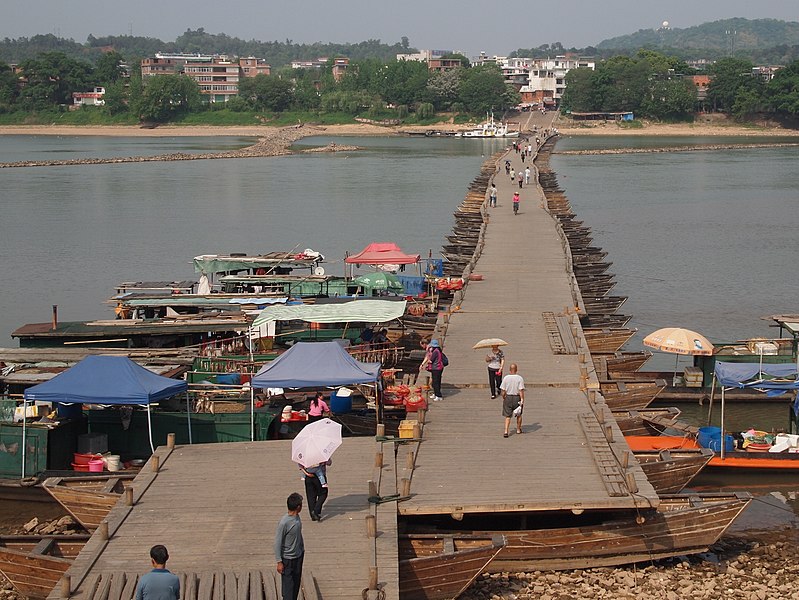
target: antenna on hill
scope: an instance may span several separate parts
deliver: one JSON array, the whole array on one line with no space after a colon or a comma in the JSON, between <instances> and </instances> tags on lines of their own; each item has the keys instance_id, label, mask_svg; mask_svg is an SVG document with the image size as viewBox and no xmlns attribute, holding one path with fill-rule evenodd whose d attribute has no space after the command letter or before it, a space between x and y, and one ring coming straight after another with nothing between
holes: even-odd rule
<instances>
[{"instance_id":1,"label":"antenna on hill","mask_svg":"<svg viewBox=\"0 0 799 600\"><path fill-rule=\"evenodd\" d=\"M131 38L133 35L133 24L134 23L130 22L128 24L128 34Z\"/></svg>"},{"instance_id":2,"label":"antenna on hill","mask_svg":"<svg viewBox=\"0 0 799 600\"><path fill-rule=\"evenodd\" d=\"M731 58L734 54L735 48L735 41L737 34L737 30L726 30L725 33L728 39L728 43L729 55Z\"/></svg>"}]
</instances>

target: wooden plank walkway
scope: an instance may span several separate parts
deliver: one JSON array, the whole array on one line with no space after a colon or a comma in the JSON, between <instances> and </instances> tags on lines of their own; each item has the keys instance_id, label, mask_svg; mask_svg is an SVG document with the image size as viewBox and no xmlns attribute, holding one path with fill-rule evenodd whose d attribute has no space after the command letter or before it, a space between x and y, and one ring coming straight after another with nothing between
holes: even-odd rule
<instances>
[{"instance_id":1,"label":"wooden plank walkway","mask_svg":"<svg viewBox=\"0 0 799 600\"><path fill-rule=\"evenodd\" d=\"M629 451L621 434L597 393L581 389L581 364L589 382L583 388L596 388L597 382L587 350L582 351L585 362L581 363L575 338L560 316L574 306L564 249L554 221L544 209L541 189L532 182L522 189L519 215L512 214L511 195L519 189L502 170L495 177L498 190L498 206L491 209L484 248L474 270L485 279L468 283L462 303L449 315L444 344L449 363L444 373L444 400L431 404L411 484L412 498L397 505L401 515L482 513L565 509L622 508L657 505L658 498L637 463L626 455ZM515 419L508 440L502 437L501 397L490 399L484 351L471 349L476 340L492 337L505 338L506 373L511 362L519 363L519 373L525 378L526 396L523 435L514 435ZM510 151L507 157L517 171L521 164L518 155Z\"/></svg>"},{"instance_id":2,"label":"wooden plank walkway","mask_svg":"<svg viewBox=\"0 0 799 600\"><path fill-rule=\"evenodd\" d=\"M94 535L68 572L72 582L72 598L94 599L102 585L118 591L111 595L99 594L108 600L129 599L129 583L149 569L149 547L162 542L170 550L169 570L196 579L196 598L211 590L213 598L235 598L241 586L258 574L266 588L275 568L273 541L277 522L286 511L285 498L294 491L305 494L297 466L290 461L290 441L214 444L175 447L156 476L147 464L133 484L136 503L131 509L122 499L108 516L110 539L105 543L98 532ZM374 467L374 455L381 447L371 438L348 438L337 451L330 472L330 495L324 507L324 520L312 523L304 506L302 517L306 549L305 572L305 599L313 598L312 590L326 600L360 598L369 581L371 560L377 559L379 583L389 598L398 598L397 518L395 502L376 506L368 502L370 480L383 480L378 492L382 497L397 493L392 449L386 448L387 459L383 468ZM367 537L366 516L377 514L378 538ZM163 447L156 452L164 459L168 451ZM110 576L125 572L125 581ZM57 588L50 597L60 597Z\"/></svg>"}]
</instances>

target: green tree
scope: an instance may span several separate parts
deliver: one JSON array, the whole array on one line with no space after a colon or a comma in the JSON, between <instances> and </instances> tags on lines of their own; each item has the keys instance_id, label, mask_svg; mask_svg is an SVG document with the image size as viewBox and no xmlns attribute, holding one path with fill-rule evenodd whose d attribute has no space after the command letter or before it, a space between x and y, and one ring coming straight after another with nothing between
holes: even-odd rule
<instances>
[{"instance_id":1,"label":"green tree","mask_svg":"<svg viewBox=\"0 0 799 600\"><path fill-rule=\"evenodd\" d=\"M784 116L796 117L799 113L799 61L794 61L778 71L773 78L768 84L765 91L765 95L769 104L777 114Z\"/></svg>"},{"instance_id":2,"label":"green tree","mask_svg":"<svg viewBox=\"0 0 799 600\"><path fill-rule=\"evenodd\" d=\"M676 120L683 119L692 113L696 100L696 93L694 87L689 81L682 79L667 79L653 82L652 88L649 96L641 102L641 111L648 116L663 120Z\"/></svg>"},{"instance_id":3,"label":"green tree","mask_svg":"<svg viewBox=\"0 0 799 600\"><path fill-rule=\"evenodd\" d=\"M0 62L0 111L9 109L15 102L17 95L17 80L10 66L4 63Z\"/></svg>"},{"instance_id":4,"label":"green tree","mask_svg":"<svg viewBox=\"0 0 799 600\"><path fill-rule=\"evenodd\" d=\"M281 112L289 108L293 100L293 87L291 82L274 75L261 75L251 78L242 78L239 83L239 93L255 110L268 110L276 112Z\"/></svg>"},{"instance_id":5,"label":"green tree","mask_svg":"<svg viewBox=\"0 0 799 600\"><path fill-rule=\"evenodd\" d=\"M105 94L103 98L105 103L105 110L111 115L116 115L128 112L129 108L129 100L127 87L123 81L118 81L105 86Z\"/></svg>"},{"instance_id":6,"label":"green tree","mask_svg":"<svg viewBox=\"0 0 799 600\"><path fill-rule=\"evenodd\" d=\"M94 76L95 80L98 84L106 87L118 81L123 78L125 74L125 70L122 65L124 60L122 55L115 51L111 51L102 55L98 60L95 66Z\"/></svg>"},{"instance_id":7,"label":"green tree","mask_svg":"<svg viewBox=\"0 0 799 600\"><path fill-rule=\"evenodd\" d=\"M193 79L184 75L155 75L147 78L140 100L137 104L139 118L144 121L164 122L199 108L201 101L199 88Z\"/></svg>"},{"instance_id":8,"label":"green tree","mask_svg":"<svg viewBox=\"0 0 799 600\"><path fill-rule=\"evenodd\" d=\"M507 90L503 75L499 67L494 64L485 64L463 71L459 93L459 101L463 103L469 112L481 114L494 110L503 110L508 107Z\"/></svg>"},{"instance_id":9,"label":"green tree","mask_svg":"<svg viewBox=\"0 0 799 600\"><path fill-rule=\"evenodd\" d=\"M91 68L88 64L77 61L68 57L63 52L47 52L40 54L37 58L24 61L20 66L26 83L20 94L20 103L26 107L34 110L72 103L72 93L78 91L84 91L91 85L92 79Z\"/></svg>"},{"instance_id":10,"label":"green tree","mask_svg":"<svg viewBox=\"0 0 799 600\"><path fill-rule=\"evenodd\" d=\"M451 107L452 104L458 100L462 73L463 69L452 69L433 73L429 78L426 87L432 101L439 110L445 110Z\"/></svg>"},{"instance_id":11,"label":"green tree","mask_svg":"<svg viewBox=\"0 0 799 600\"><path fill-rule=\"evenodd\" d=\"M396 105L405 104L411 104L422 99L426 88L429 75L429 71L426 63L415 61L394 61L383 66L378 75L375 84L371 88L372 92L378 94L388 103Z\"/></svg>"},{"instance_id":12,"label":"green tree","mask_svg":"<svg viewBox=\"0 0 799 600\"><path fill-rule=\"evenodd\" d=\"M561 102L561 109L565 112L592 112L597 110L596 91L597 84L595 80L596 74L594 70L584 67L582 68L572 69L566 74L565 81L566 85Z\"/></svg>"},{"instance_id":13,"label":"green tree","mask_svg":"<svg viewBox=\"0 0 799 600\"><path fill-rule=\"evenodd\" d=\"M708 69L711 79L708 89L707 96L715 109L719 110L732 111L737 96L740 90L752 87L753 80L752 71L753 65L750 61L736 58L724 58L717 61Z\"/></svg>"}]
</instances>

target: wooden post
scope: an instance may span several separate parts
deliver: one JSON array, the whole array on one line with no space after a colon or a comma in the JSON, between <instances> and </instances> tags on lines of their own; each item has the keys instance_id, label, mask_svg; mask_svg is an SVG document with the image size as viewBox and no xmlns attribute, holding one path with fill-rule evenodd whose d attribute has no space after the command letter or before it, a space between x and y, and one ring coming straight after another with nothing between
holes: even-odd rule
<instances>
[{"instance_id":1,"label":"wooden post","mask_svg":"<svg viewBox=\"0 0 799 600\"><path fill-rule=\"evenodd\" d=\"M411 450L406 456L406 467L409 471L414 469L415 461L415 453Z\"/></svg>"},{"instance_id":2,"label":"wooden post","mask_svg":"<svg viewBox=\"0 0 799 600\"><path fill-rule=\"evenodd\" d=\"M422 437L422 433L421 424L417 421L413 426L413 438L415 439L419 439Z\"/></svg>"},{"instance_id":3,"label":"wooden post","mask_svg":"<svg viewBox=\"0 0 799 600\"><path fill-rule=\"evenodd\" d=\"M369 590L377 590L378 580L378 566L369 566Z\"/></svg>"},{"instance_id":4,"label":"wooden post","mask_svg":"<svg viewBox=\"0 0 799 600\"><path fill-rule=\"evenodd\" d=\"M587 390L587 378L581 374L579 380L579 389L583 391Z\"/></svg>"},{"instance_id":5,"label":"wooden post","mask_svg":"<svg viewBox=\"0 0 799 600\"><path fill-rule=\"evenodd\" d=\"M604 427L604 433L606 438L608 442L612 443L614 441L612 428L610 424L606 424Z\"/></svg>"},{"instance_id":6,"label":"wooden post","mask_svg":"<svg viewBox=\"0 0 799 600\"><path fill-rule=\"evenodd\" d=\"M623 456L622 457L622 466L625 470L629 467L630 457L631 453L629 452L624 452Z\"/></svg>"},{"instance_id":7,"label":"wooden post","mask_svg":"<svg viewBox=\"0 0 799 600\"><path fill-rule=\"evenodd\" d=\"M377 531L376 526L376 517L373 515L367 515L365 518L366 521L367 535L370 538L376 538Z\"/></svg>"},{"instance_id":8,"label":"wooden post","mask_svg":"<svg viewBox=\"0 0 799 600\"><path fill-rule=\"evenodd\" d=\"M584 352L579 352L578 355L578 359L580 364L582 364L586 363L586 353Z\"/></svg>"},{"instance_id":9,"label":"wooden post","mask_svg":"<svg viewBox=\"0 0 799 600\"><path fill-rule=\"evenodd\" d=\"M600 425L604 425L605 423L605 416L604 411L605 410L601 409L597 411L596 416L597 420Z\"/></svg>"},{"instance_id":10,"label":"wooden post","mask_svg":"<svg viewBox=\"0 0 799 600\"><path fill-rule=\"evenodd\" d=\"M587 381L588 375L588 370L586 366L581 366L579 367L580 373L580 377L586 379Z\"/></svg>"},{"instance_id":11,"label":"wooden post","mask_svg":"<svg viewBox=\"0 0 799 600\"><path fill-rule=\"evenodd\" d=\"M151 458L151 466L152 472L156 473L159 471L160 461L160 456L156 454L154 454Z\"/></svg>"},{"instance_id":12,"label":"wooden post","mask_svg":"<svg viewBox=\"0 0 799 600\"><path fill-rule=\"evenodd\" d=\"M66 574L61 577L61 585L60 590L62 598L69 598L71 594L71 579L69 575Z\"/></svg>"},{"instance_id":13,"label":"wooden post","mask_svg":"<svg viewBox=\"0 0 799 600\"><path fill-rule=\"evenodd\" d=\"M376 431L376 436L380 436L381 437L385 436L385 424L379 423L381 424L377 424Z\"/></svg>"},{"instance_id":14,"label":"wooden post","mask_svg":"<svg viewBox=\"0 0 799 600\"><path fill-rule=\"evenodd\" d=\"M638 492L638 486L633 473L629 472L625 475L628 489L631 494Z\"/></svg>"},{"instance_id":15,"label":"wooden post","mask_svg":"<svg viewBox=\"0 0 799 600\"><path fill-rule=\"evenodd\" d=\"M375 459L374 466L377 468L382 468L383 466L383 456L384 458L383 452L377 452L375 455Z\"/></svg>"},{"instance_id":16,"label":"wooden post","mask_svg":"<svg viewBox=\"0 0 799 600\"><path fill-rule=\"evenodd\" d=\"M410 496L411 482L410 478L402 478L401 483L401 494L404 498Z\"/></svg>"},{"instance_id":17,"label":"wooden post","mask_svg":"<svg viewBox=\"0 0 799 600\"><path fill-rule=\"evenodd\" d=\"M175 433L168 433L167 438L167 448L172 449L175 447Z\"/></svg>"},{"instance_id":18,"label":"wooden post","mask_svg":"<svg viewBox=\"0 0 799 600\"><path fill-rule=\"evenodd\" d=\"M423 424L425 423L426 415L427 410L423 408L419 408L417 411L417 418L419 422L419 423Z\"/></svg>"},{"instance_id":19,"label":"wooden post","mask_svg":"<svg viewBox=\"0 0 799 600\"><path fill-rule=\"evenodd\" d=\"M126 488L125 489L125 504L128 506L134 506L133 487L128 487Z\"/></svg>"},{"instance_id":20,"label":"wooden post","mask_svg":"<svg viewBox=\"0 0 799 600\"><path fill-rule=\"evenodd\" d=\"M107 521L102 521L99 525L98 529L100 538L102 540L109 540L109 529Z\"/></svg>"},{"instance_id":21,"label":"wooden post","mask_svg":"<svg viewBox=\"0 0 799 600\"><path fill-rule=\"evenodd\" d=\"M368 480L368 493L370 498L379 496L378 495L378 491L376 482L372 480Z\"/></svg>"}]
</instances>

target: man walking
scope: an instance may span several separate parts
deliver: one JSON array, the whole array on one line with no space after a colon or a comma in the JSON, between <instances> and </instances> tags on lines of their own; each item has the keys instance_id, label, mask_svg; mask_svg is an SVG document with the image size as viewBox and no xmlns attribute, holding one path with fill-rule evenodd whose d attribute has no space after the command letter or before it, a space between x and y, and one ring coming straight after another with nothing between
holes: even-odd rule
<instances>
[{"instance_id":1,"label":"man walking","mask_svg":"<svg viewBox=\"0 0 799 600\"><path fill-rule=\"evenodd\" d=\"M512 416L516 415L516 434L522 434L522 416L524 401L524 380L517 372L518 368L516 363L510 364L509 374L504 377L500 386L502 392L503 402L502 414L504 418L504 437L508 439L510 425Z\"/></svg>"},{"instance_id":2,"label":"man walking","mask_svg":"<svg viewBox=\"0 0 799 600\"><path fill-rule=\"evenodd\" d=\"M180 600L180 581L178 577L166 569L166 563L169 557L166 547L160 544L153 546L150 550L150 556L153 569L140 578L136 589L135 600Z\"/></svg>"},{"instance_id":3,"label":"man walking","mask_svg":"<svg viewBox=\"0 0 799 600\"><path fill-rule=\"evenodd\" d=\"M282 593L282 600L297 600L301 585L302 572L304 555L304 545L300 515L302 508L302 496L297 493L291 493L287 499L287 514L282 517L277 527L274 548L277 564L277 572L281 575Z\"/></svg>"},{"instance_id":4,"label":"man walking","mask_svg":"<svg viewBox=\"0 0 799 600\"><path fill-rule=\"evenodd\" d=\"M526 167L524 171L525 185L529 185L531 172L529 166L527 167Z\"/></svg>"},{"instance_id":5,"label":"man walking","mask_svg":"<svg viewBox=\"0 0 799 600\"><path fill-rule=\"evenodd\" d=\"M496 207L497 203L497 191L496 184L492 181L490 190L489 195L489 207Z\"/></svg>"}]
</instances>

